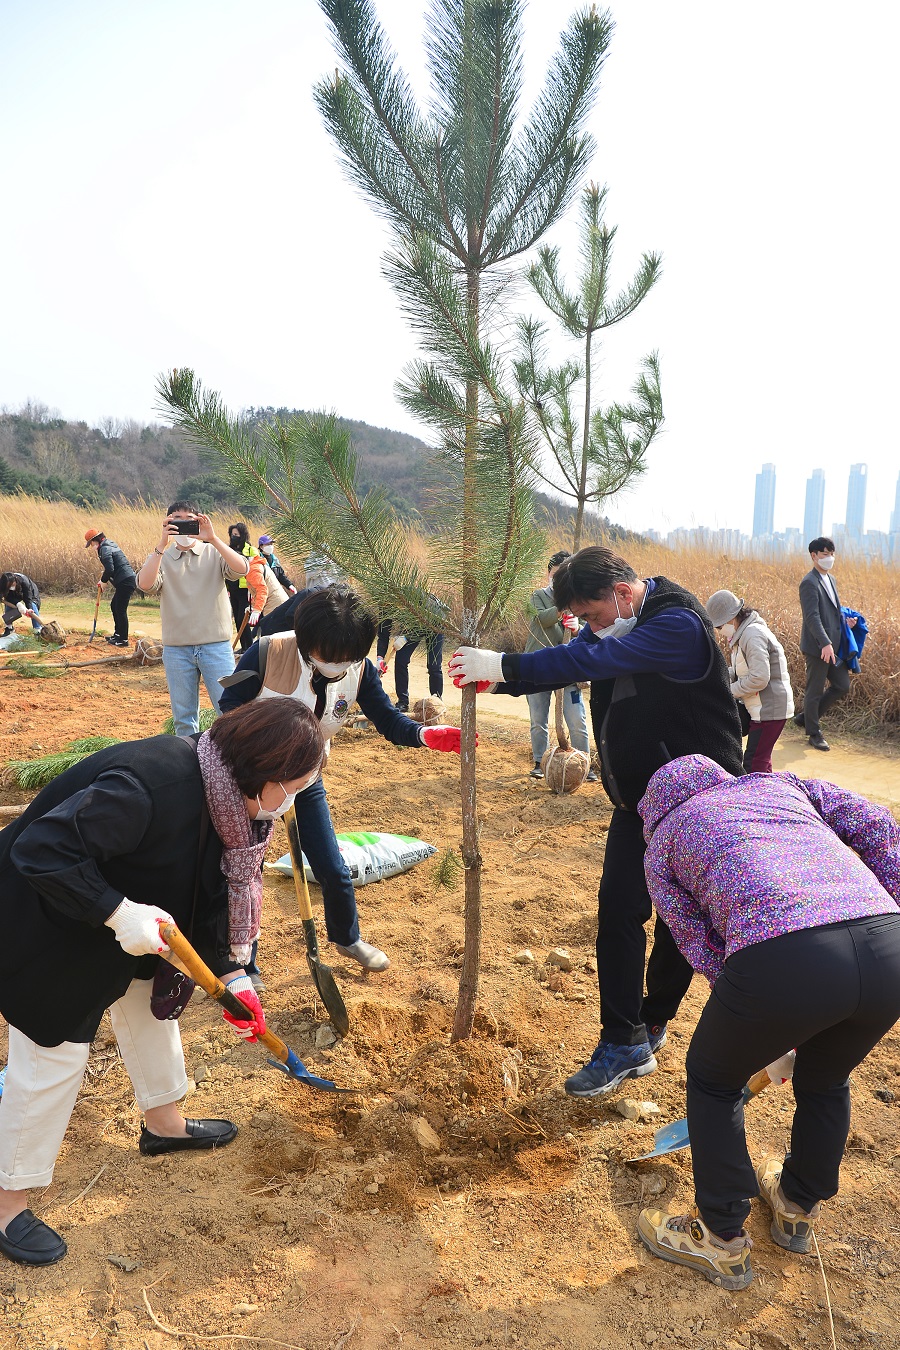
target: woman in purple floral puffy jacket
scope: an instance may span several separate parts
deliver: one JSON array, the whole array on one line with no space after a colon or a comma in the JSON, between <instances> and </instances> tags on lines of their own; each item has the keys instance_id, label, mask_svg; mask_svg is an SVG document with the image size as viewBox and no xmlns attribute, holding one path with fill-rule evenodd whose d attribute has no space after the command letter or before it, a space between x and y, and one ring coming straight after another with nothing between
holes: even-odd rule
<instances>
[{"instance_id":1,"label":"woman in purple floral puffy jacket","mask_svg":"<svg viewBox=\"0 0 900 1350\"><path fill-rule=\"evenodd\" d=\"M639 806L647 842L645 869L652 902L686 958L713 989L687 1053L687 1111L693 1158L696 1203L692 1212L678 1217L647 1209L639 1217L638 1236L656 1256L694 1268L721 1287L738 1290L751 1282L750 1241L743 1228L753 1195L760 1194L771 1213L770 1234L781 1247L806 1253L821 1202L836 1194L850 1119L849 1075L900 1016L900 828L889 811L835 785L782 773L735 778L703 755L676 758L655 773ZM784 1160L767 1158L754 1170L746 1145L740 1092L753 1073L796 1046L793 1085L796 1105L789 1152Z\"/></svg>"}]
</instances>

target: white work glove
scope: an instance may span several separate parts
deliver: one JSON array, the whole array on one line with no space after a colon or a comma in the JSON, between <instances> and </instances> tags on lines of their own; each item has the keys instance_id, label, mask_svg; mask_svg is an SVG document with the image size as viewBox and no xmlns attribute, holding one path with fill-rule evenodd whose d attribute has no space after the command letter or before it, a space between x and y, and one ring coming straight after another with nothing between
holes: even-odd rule
<instances>
[{"instance_id":1,"label":"white work glove","mask_svg":"<svg viewBox=\"0 0 900 1350\"><path fill-rule=\"evenodd\" d=\"M487 692L487 686L503 681L502 664L502 653L486 649L464 646L457 649L452 655L448 664L448 670L455 686L460 687L473 683L479 684L479 692Z\"/></svg>"},{"instance_id":2,"label":"white work glove","mask_svg":"<svg viewBox=\"0 0 900 1350\"><path fill-rule=\"evenodd\" d=\"M249 613L248 622L249 627L254 627L259 623L261 616L261 611L254 609L250 609Z\"/></svg>"},{"instance_id":3,"label":"white work glove","mask_svg":"<svg viewBox=\"0 0 900 1350\"><path fill-rule=\"evenodd\" d=\"M134 903L126 898L106 921L104 925L111 928L124 951L133 956L158 955L170 950L160 934L159 921L174 923L172 916L157 906Z\"/></svg>"},{"instance_id":4,"label":"white work glove","mask_svg":"<svg viewBox=\"0 0 900 1350\"><path fill-rule=\"evenodd\" d=\"M20 600L15 606L21 616L25 617L28 613L28 609L24 602Z\"/></svg>"},{"instance_id":5,"label":"white work glove","mask_svg":"<svg viewBox=\"0 0 900 1350\"><path fill-rule=\"evenodd\" d=\"M579 620L573 615L567 611L561 615L561 623L564 628L576 634L579 630Z\"/></svg>"}]
</instances>

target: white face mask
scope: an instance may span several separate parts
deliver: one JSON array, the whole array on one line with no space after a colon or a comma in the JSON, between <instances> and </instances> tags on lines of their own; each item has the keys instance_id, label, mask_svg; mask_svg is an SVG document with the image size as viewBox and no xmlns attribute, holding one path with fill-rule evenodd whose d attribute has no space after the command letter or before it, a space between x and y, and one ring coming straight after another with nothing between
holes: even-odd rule
<instances>
[{"instance_id":1,"label":"white face mask","mask_svg":"<svg viewBox=\"0 0 900 1350\"><path fill-rule=\"evenodd\" d=\"M336 679L346 675L354 663L350 661L333 663L325 662L310 656L310 665L327 679Z\"/></svg>"},{"instance_id":2,"label":"white face mask","mask_svg":"<svg viewBox=\"0 0 900 1350\"><path fill-rule=\"evenodd\" d=\"M632 615L628 617L622 616L619 610L618 594L614 591L614 597L619 617L609 626L601 630L594 630L595 636L603 638L608 637L622 638L633 629L637 621L632 604Z\"/></svg>"},{"instance_id":3,"label":"white face mask","mask_svg":"<svg viewBox=\"0 0 900 1350\"><path fill-rule=\"evenodd\" d=\"M261 550L264 555L268 557L272 555L274 551L273 546L269 545L264 545L266 546L261 546Z\"/></svg>"},{"instance_id":4,"label":"white face mask","mask_svg":"<svg viewBox=\"0 0 900 1350\"><path fill-rule=\"evenodd\" d=\"M833 568L835 559L833 555L817 558L817 564L819 568L827 572Z\"/></svg>"},{"instance_id":5,"label":"white face mask","mask_svg":"<svg viewBox=\"0 0 900 1350\"><path fill-rule=\"evenodd\" d=\"M722 624L720 629L721 633L729 640L734 636L736 629L733 623Z\"/></svg>"},{"instance_id":6,"label":"white face mask","mask_svg":"<svg viewBox=\"0 0 900 1350\"><path fill-rule=\"evenodd\" d=\"M284 794L284 800L281 806L272 810L263 808L258 793L256 797L257 804L259 808L255 818L256 820L271 821L282 817L293 804L297 793L289 794L279 780L279 786Z\"/></svg>"},{"instance_id":7,"label":"white face mask","mask_svg":"<svg viewBox=\"0 0 900 1350\"><path fill-rule=\"evenodd\" d=\"M175 544L185 549L188 549L198 542L197 536L187 535L177 535L175 538Z\"/></svg>"}]
</instances>

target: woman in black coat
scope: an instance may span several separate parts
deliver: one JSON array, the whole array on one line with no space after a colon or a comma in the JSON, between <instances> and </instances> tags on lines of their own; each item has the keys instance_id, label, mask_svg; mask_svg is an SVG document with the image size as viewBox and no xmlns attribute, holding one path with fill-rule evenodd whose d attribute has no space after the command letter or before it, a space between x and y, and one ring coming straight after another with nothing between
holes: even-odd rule
<instances>
[{"instance_id":1,"label":"woman in black coat","mask_svg":"<svg viewBox=\"0 0 900 1350\"><path fill-rule=\"evenodd\" d=\"M320 772L324 754L321 730L311 711L292 699L277 699L249 705L217 720L208 733L188 738L161 736L111 747L87 758L47 786L16 821L0 833L0 1011L9 1023L9 1062L0 1108L0 1252L21 1264L46 1265L65 1256L66 1244L27 1208L27 1189L48 1186L96 1032L107 1008L144 1120L138 1146L146 1154L222 1146L238 1133L231 1121L185 1121L176 1105L188 1089L177 1021L157 1019L151 1009L152 980L165 950L158 923L173 919L206 961L248 1008L247 1022L228 1021L248 1040L265 1030L263 1011L244 969L259 928L262 861L276 818Z\"/></svg>"}]
</instances>

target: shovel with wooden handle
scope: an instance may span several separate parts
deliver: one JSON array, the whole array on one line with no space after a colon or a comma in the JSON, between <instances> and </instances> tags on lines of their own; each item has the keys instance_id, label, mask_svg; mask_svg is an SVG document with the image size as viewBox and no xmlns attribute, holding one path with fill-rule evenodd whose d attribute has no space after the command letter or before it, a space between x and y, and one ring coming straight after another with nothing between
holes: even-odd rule
<instances>
[{"instance_id":1,"label":"shovel with wooden handle","mask_svg":"<svg viewBox=\"0 0 900 1350\"><path fill-rule=\"evenodd\" d=\"M169 947L171 956L178 958L171 963L184 969L192 979L233 1016L246 1022L248 1018L248 1007L233 995L209 968L174 923L160 923L160 934ZM256 1038L276 1057L268 1061L271 1066L280 1070L304 1085L335 1093L355 1093L358 1089L338 1087L335 1083L310 1073L296 1054L277 1035L267 1028L266 1032Z\"/></svg>"},{"instance_id":2,"label":"shovel with wooden handle","mask_svg":"<svg viewBox=\"0 0 900 1350\"><path fill-rule=\"evenodd\" d=\"M349 1015L331 969L320 961L315 925L305 872L301 843L293 805L285 814L284 819L287 829L294 881L306 948L307 963L320 997L335 1029L342 1038L348 1034L350 1026Z\"/></svg>"},{"instance_id":3,"label":"shovel with wooden handle","mask_svg":"<svg viewBox=\"0 0 900 1350\"><path fill-rule=\"evenodd\" d=\"M103 586L102 582L97 582L97 591L92 630L88 642L92 643L96 634L98 618Z\"/></svg>"},{"instance_id":4,"label":"shovel with wooden handle","mask_svg":"<svg viewBox=\"0 0 900 1350\"><path fill-rule=\"evenodd\" d=\"M236 651L246 627L249 619L249 608L248 608L238 629L236 637L232 645L233 647L233 651Z\"/></svg>"},{"instance_id":5,"label":"shovel with wooden handle","mask_svg":"<svg viewBox=\"0 0 900 1350\"><path fill-rule=\"evenodd\" d=\"M631 1162L641 1161L657 1156L661 1156L690 1147L690 1142L687 1119L685 1118L657 1130L654 1136L654 1148L649 1152L626 1161ZM758 1095L773 1082L764 1068L752 1077L742 1091L741 1104L745 1104L752 1098Z\"/></svg>"}]
</instances>

